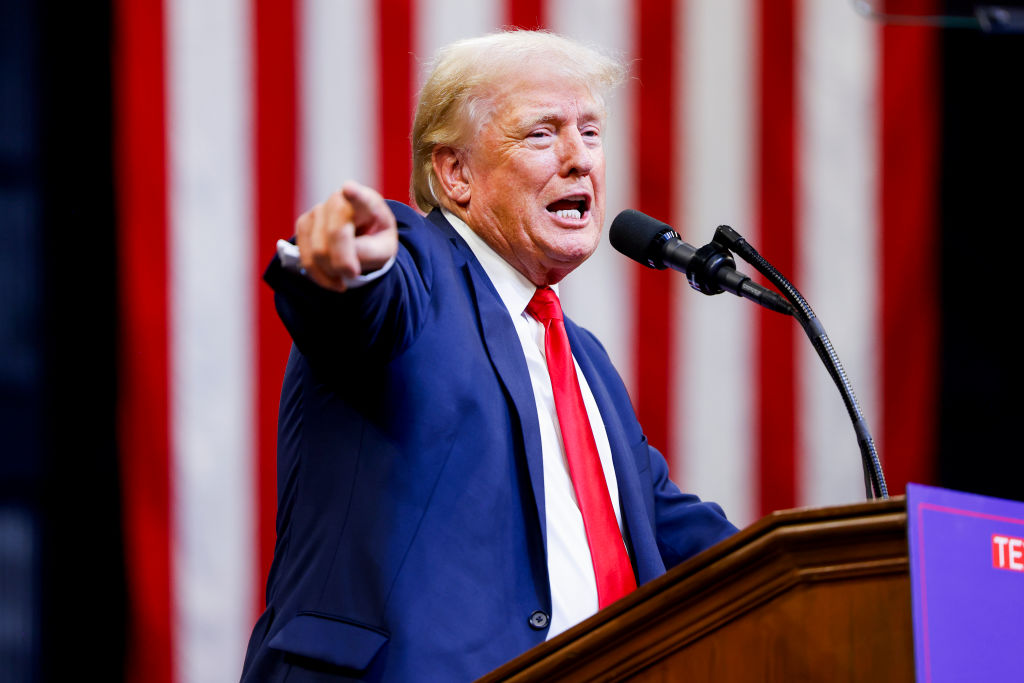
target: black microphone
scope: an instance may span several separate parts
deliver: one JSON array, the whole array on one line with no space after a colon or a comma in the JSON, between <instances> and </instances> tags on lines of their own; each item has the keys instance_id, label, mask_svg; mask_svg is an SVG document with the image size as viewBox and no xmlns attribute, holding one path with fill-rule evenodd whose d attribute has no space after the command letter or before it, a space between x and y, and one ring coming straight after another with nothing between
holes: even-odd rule
<instances>
[{"instance_id":1,"label":"black microphone","mask_svg":"<svg viewBox=\"0 0 1024 683\"><path fill-rule=\"evenodd\" d=\"M793 308L783 296L753 282L748 276L736 271L734 259L726 248L714 242L698 249L683 241L672 227L636 210L628 209L618 214L611 224L609 235L612 246L621 253L646 266L658 269L671 268L685 274L692 288L707 295L712 295L727 291L777 312L793 315Z\"/></svg>"}]
</instances>

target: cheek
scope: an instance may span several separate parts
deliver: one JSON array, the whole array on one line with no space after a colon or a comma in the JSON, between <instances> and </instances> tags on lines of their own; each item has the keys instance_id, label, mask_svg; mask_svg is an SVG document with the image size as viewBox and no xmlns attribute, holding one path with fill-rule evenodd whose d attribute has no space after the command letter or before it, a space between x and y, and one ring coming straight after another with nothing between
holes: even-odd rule
<instances>
[{"instance_id":1,"label":"cheek","mask_svg":"<svg viewBox=\"0 0 1024 683\"><path fill-rule=\"evenodd\" d=\"M520 217L529 212L536 214L538 210L538 192L515 178L506 178L495 194L497 201L508 210L512 217Z\"/></svg>"}]
</instances>

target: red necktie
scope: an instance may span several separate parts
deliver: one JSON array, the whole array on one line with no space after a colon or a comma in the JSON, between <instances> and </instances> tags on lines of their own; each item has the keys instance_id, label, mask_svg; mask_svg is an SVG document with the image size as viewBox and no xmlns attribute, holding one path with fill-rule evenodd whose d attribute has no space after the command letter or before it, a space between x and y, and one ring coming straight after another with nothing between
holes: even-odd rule
<instances>
[{"instance_id":1,"label":"red necktie","mask_svg":"<svg viewBox=\"0 0 1024 683\"><path fill-rule=\"evenodd\" d=\"M583 400L557 296L549 287L538 288L526 311L545 326L545 353L553 390L556 409L573 486L582 516L596 578L599 608L603 608L637 588L635 578L615 516L596 444Z\"/></svg>"}]
</instances>

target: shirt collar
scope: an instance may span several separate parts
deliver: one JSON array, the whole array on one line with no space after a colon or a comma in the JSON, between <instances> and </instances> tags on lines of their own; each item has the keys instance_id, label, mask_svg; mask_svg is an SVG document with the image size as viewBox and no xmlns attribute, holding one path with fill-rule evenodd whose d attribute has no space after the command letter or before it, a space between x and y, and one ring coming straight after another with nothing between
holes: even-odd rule
<instances>
[{"instance_id":1,"label":"shirt collar","mask_svg":"<svg viewBox=\"0 0 1024 683\"><path fill-rule=\"evenodd\" d=\"M537 289L537 287L496 252L474 231L461 219L443 207L442 213L456 231L465 241L483 268L511 316L517 317L522 315ZM553 285L552 289L558 294L558 285Z\"/></svg>"}]
</instances>

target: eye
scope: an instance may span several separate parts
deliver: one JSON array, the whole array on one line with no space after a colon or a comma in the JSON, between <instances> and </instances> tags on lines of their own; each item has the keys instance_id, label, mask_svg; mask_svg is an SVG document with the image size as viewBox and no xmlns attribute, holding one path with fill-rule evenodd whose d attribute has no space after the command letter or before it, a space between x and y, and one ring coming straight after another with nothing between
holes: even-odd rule
<instances>
[{"instance_id":1,"label":"eye","mask_svg":"<svg viewBox=\"0 0 1024 683\"><path fill-rule=\"evenodd\" d=\"M600 141L601 137L601 132L599 128L595 126L586 126L580 130L580 134L587 142L596 143Z\"/></svg>"}]
</instances>

